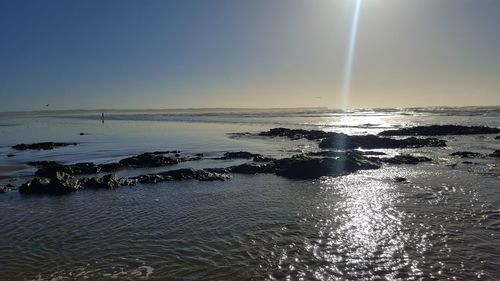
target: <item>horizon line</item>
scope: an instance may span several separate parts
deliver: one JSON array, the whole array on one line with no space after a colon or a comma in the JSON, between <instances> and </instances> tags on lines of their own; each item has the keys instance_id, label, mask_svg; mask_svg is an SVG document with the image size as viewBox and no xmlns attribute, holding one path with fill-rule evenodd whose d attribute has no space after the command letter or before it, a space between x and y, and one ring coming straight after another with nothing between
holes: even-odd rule
<instances>
[{"instance_id":1,"label":"horizon line","mask_svg":"<svg viewBox=\"0 0 500 281\"><path fill-rule=\"evenodd\" d=\"M386 109L408 109L431 108L455 108L486 107L500 107L500 105L470 105L458 106L436 105L434 106L425 106L391 107L356 107L344 109L338 108L333 108L325 106L307 107L192 107L170 108L149 108L135 109L131 108L117 109L104 108L88 109L55 109L33 110L5 111L0 111L0 114L44 113L71 112L106 112L129 111L187 111L216 110L334 110L341 111Z\"/></svg>"}]
</instances>

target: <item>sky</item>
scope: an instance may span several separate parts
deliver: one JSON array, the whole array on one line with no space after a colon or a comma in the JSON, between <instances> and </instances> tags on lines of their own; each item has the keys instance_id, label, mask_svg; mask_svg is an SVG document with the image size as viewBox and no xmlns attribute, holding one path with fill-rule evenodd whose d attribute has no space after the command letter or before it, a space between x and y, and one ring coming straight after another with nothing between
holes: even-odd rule
<instances>
[{"instance_id":1,"label":"sky","mask_svg":"<svg viewBox=\"0 0 500 281\"><path fill-rule=\"evenodd\" d=\"M234 107L252 108L325 106L332 108L341 108L349 42L357 0L164 0L160 1L100 0L71 1L63 0L0 0L0 111L55 109L140 109ZM363 0L359 16L349 89L345 104L352 108L442 106L500 105L500 0Z\"/></svg>"}]
</instances>

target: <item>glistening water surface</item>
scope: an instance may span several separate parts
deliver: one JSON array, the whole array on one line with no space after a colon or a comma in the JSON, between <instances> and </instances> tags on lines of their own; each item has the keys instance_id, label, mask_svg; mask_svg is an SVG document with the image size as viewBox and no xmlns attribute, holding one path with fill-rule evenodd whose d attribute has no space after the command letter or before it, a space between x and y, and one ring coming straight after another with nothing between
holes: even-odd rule
<instances>
[{"instance_id":1,"label":"glistening water surface","mask_svg":"<svg viewBox=\"0 0 500 281\"><path fill-rule=\"evenodd\" d=\"M493 158L474 159L475 164L466 164L449 153L465 150L487 153L500 148L495 136L445 136L449 147L394 150L383 150L391 155L404 152L431 157L434 161L417 165L385 165L379 170L367 170L340 177L326 177L316 180L290 180L272 175L233 175L230 180L222 182L187 181L119 188L112 190L86 190L63 196L23 196L14 191L0 195L0 280L300 280L448 280L500 280L500 162ZM289 112L201 114L188 113L183 120L169 120L170 114L113 114L103 123L93 115L23 116L5 116L0 121L1 141L0 186L12 181L17 185L32 177L34 170L23 163L32 160L56 160L68 163L87 161L104 162L147 151L177 149L185 153L202 152L216 157L226 151L246 150L276 157L317 149L315 142L230 136L226 133L250 131L255 132L279 126L312 128L356 134L375 133L384 128L420 124L458 124L500 126L499 108L477 109L423 109L340 113L336 112ZM48 151L13 151L10 145L36 141L79 141L81 145ZM201 167L231 165L229 161L192 163ZM408 183L395 183L395 176L408 178ZM446 165L460 162L454 169Z\"/></svg>"}]
</instances>

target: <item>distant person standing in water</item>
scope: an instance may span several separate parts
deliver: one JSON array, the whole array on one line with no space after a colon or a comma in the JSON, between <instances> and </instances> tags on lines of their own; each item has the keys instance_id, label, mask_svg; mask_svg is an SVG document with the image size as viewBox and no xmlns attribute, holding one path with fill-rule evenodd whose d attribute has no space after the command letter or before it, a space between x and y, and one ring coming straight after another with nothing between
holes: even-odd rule
<instances>
[{"instance_id":1,"label":"distant person standing in water","mask_svg":"<svg viewBox=\"0 0 500 281\"><path fill-rule=\"evenodd\" d=\"M104 123L104 113L101 114L102 123Z\"/></svg>"}]
</instances>

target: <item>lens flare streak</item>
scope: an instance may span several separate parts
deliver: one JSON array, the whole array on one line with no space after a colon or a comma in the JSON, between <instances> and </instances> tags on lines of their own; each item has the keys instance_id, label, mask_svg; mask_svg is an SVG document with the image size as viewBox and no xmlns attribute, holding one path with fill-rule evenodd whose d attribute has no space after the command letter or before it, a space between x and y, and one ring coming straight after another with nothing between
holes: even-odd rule
<instances>
[{"instance_id":1,"label":"lens flare streak","mask_svg":"<svg viewBox=\"0 0 500 281\"><path fill-rule=\"evenodd\" d=\"M345 68L345 72L343 84L341 94L341 103L342 109L346 109L348 105L348 98L350 90L352 77L352 73L357 37L358 26L361 9L362 4L362 0L356 0L355 9L348 45L348 50Z\"/></svg>"}]
</instances>

